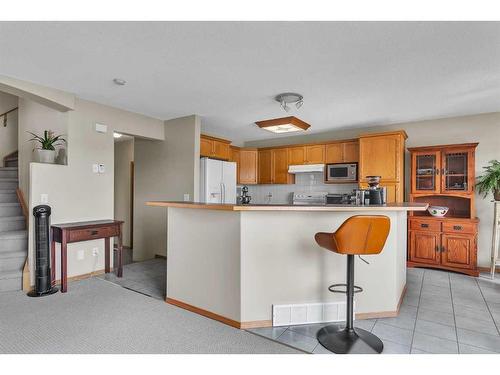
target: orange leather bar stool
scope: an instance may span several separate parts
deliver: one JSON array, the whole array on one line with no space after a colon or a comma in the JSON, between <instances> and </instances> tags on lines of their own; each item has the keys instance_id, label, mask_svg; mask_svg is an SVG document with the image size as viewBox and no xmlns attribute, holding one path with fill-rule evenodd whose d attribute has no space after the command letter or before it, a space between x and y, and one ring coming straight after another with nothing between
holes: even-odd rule
<instances>
[{"instance_id":1,"label":"orange leather bar stool","mask_svg":"<svg viewBox=\"0 0 500 375\"><path fill-rule=\"evenodd\" d=\"M328 325L317 332L317 340L327 349L335 353L342 354L356 353L360 354L381 353L383 349L383 343L377 336L365 330L353 327L353 303L354 293L361 292L361 288L354 285L354 255L378 255L383 248L389 233L390 225L390 219L386 216L365 216L359 215L347 219L335 233L317 233L314 238L320 246L328 250L341 254L347 255L347 284L334 284L328 288L331 292L347 294L347 301L346 324L345 328L341 328L337 325ZM334 288L343 286L347 289L340 291Z\"/></svg>"}]
</instances>

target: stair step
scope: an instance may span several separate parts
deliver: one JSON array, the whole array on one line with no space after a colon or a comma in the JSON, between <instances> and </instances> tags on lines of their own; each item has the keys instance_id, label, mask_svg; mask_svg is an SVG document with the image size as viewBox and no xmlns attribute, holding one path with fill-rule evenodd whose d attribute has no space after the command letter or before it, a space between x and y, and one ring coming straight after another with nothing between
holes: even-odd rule
<instances>
[{"instance_id":1,"label":"stair step","mask_svg":"<svg viewBox=\"0 0 500 375\"><path fill-rule=\"evenodd\" d=\"M11 202L3 202L1 203L0 204L0 217L13 217L21 216L22 214L22 209L19 203Z\"/></svg>"},{"instance_id":2,"label":"stair step","mask_svg":"<svg viewBox=\"0 0 500 375\"><path fill-rule=\"evenodd\" d=\"M18 187L18 179L16 178L0 178L0 190L4 190L15 189Z\"/></svg>"},{"instance_id":3,"label":"stair step","mask_svg":"<svg viewBox=\"0 0 500 375\"><path fill-rule=\"evenodd\" d=\"M15 190L9 189L11 190L0 190L0 203L17 203L18 201L17 195Z\"/></svg>"},{"instance_id":4,"label":"stair step","mask_svg":"<svg viewBox=\"0 0 500 375\"><path fill-rule=\"evenodd\" d=\"M0 273L0 292L15 291L22 290L22 272L17 271L15 272L4 272Z\"/></svg>"},{"instance_id":5,"label":"stair step","mask_svg":"<svg viewBox=\"0 0 500 375\"><path fill-rule=\"evenodd\" d=\"M13 231L25 229L25 220L24 216L2 216L4 217L0 217L0 232Z\"/></svg>"},{"instance_id":6,"label":"stair step","mask_svg":"<svg viewBox=\"0 0 500 375\"><path fill-rule=\"evenodd\" d=\"M18 178L18 168L16 167L2 167L4 168L0 168L0 178Z\"/></svg>"},{"instance_id":7,"label":"stair step","mask_svg":"<svg viewBox=\"0 0 500 375\"><path fill-rule=\"evenodd\" d=\"M28 245L28 232L25 230L19 230L13 231L0 232L0 254L5 252L18 251L27 251Z\"/></svg>"},{"instance_id":8,"label":"stair step","mask_svg":"<svg viewBox=\"0 0 500 375\"><path fill-rule=\"evenodd\" d=\"M0 273L18 271L22 272L26 259L27 254L27 250L20 250L16 251L0 252Z\"/></svg>"},{"instance_id":9,"label":"stair step","mask_svg":"<svg viewBox=\"0 0 500 375\"><path fill-rule=\"evenodd\" d=\"M12 159L10 160L6 160L4 164L5 164L5 167L16 167L17 169L18 165L18 160L16 159Z\"/></svg>"}]
</instances>

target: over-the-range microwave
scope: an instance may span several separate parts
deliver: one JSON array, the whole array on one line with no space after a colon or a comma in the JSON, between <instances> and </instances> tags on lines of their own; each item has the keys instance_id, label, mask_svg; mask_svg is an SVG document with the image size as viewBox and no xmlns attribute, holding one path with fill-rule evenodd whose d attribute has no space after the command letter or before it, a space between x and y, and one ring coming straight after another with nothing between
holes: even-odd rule
<instances>
[{"instance_id":1,"label":"over-the-range microwave","mask_svg":"<svg viewBox=\"0 0 500 375\"><path fill-rule=\"evenodd\" d=\"M358 167L357 163L337 163L333 164L327 164L326 169L326 182L356 182L358 178L357 173L357 167Z\"/></svg>"}]
</instances>

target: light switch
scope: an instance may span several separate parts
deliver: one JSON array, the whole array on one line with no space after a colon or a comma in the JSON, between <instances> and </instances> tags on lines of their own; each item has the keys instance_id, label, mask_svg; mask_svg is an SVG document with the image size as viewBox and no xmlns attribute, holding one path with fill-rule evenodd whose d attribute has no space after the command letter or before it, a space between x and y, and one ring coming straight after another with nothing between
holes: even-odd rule
<instances>
[{"instance_id":1,"label":"light switch","mask_svg":"<svg viewBox=\"0 0 500 375\"><path fill-rule=\"evenodd\" d=\"M47 204L48 202L48 194L41 194L40 201L43 204Z\"/></svg>"},{"instance_id":2,"label":"light switch","mask_svg":"<svg viewBox=\"0 0 500 375\"><path fill-rule=\"evenodd\" d=\"M105 168L104 164L100 164L99 163L98 168L99 173L105 173Z\"/></svg>"},{"instance_id":3,"label":"light switch","mask_svg":"<svg viewBox=\"0 0 500 375\"><path fill-rule=\"evenodd\" d=\"M97 164L93 164L92 167L92 172L95 173L99 173L99 165Z\"/></svg>"},{"instance_id":4,"label":"light switch","mask_svg":"<svg viewBox=\"0 0 500 375\"><path fill-rule=\"evenodd\" d=\"M97 123L95 125L95 130L100 133L107 133L107 126L103 124Z\"/></svg>"}]
</instances>

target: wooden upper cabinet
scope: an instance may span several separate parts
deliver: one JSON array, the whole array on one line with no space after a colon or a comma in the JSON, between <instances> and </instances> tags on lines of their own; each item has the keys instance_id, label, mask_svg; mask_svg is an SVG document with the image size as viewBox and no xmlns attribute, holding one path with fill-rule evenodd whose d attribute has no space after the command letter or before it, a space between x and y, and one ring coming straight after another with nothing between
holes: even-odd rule
<instances>
[{"instance_id":1,"label":"wooden upper cabinet","mask_svg":"<svg viewBox=\"0 0 500 375\"><path fill-rule=\"evenodd\" d=\"M358 162L359 160L359 142L357 141L354 141L350 142L346 142L342 143L343 147L343 162L348 163Z\"/></svg>"},{"instance_id":2,"label":"wooden upper cabinet","mask_svg":"<svg viewBox=\"0 0 500 375\"><path fill-rule=\"evenodd\" d=\"M356 141L351 141L347 142L340 142L336 143L326 144L325 148L326 152L325 162L329 164L336 163L351 163L358 162L359 158L359 143Z\"/></svg>"},{"instance_id":3,"label":"wooden upper cabinet","mask_svg":"<svg viewBox=\"0 0 500 375\"><path fill-rule=\"evenodd\" d=\"M213 152L213 141L202 136L200 139L200 156L204 156L208 157L212 156Z\"/></svg>"},{"instance_id":4,"label":"wooden upper cabinet","mask_svg":"<svg viewBox=\"0 0 500 375\"><path fill-rule=\"evenodd\" d=\"M325 147L324 143L319 145L315 145L305 146L305 152L306 156L305 161L306 164L321 164L325 163Z\"/></svg>"},{"instance_id":5,"label":"wooden upper cabinet","mask_svg":"<svg viewBox=\"0 0 500 375\"><path fill-rule=\"evenodd\" d=\"M222 160L229 160L230 156L230 143L232 142L226 140L205 135L201 135L200 140L200 156L209 157Z\"/></svg>"},{"instance_id":6,"label":"wooden upper cabinet","mask_svg":"<svg viewBox=\"0 0 500 375\"><path fill-rule=\"evenodd\" d=\"M333 144L328 144L324 147L326 147L326 163L343 163L344 160L343 155L343 144L341 143L331 143Z\"/></svg>"},{"instance_id":7,"label":"wooden upper cabinet","mask_svg":"<svg viewBox=\"0 0 500 375\"><path fill-rule=\"evenodd\" d=\"M285 147L280 149L276 149L272 150L273 166L272 174L273 176L272 180L274 184L285 184L290 183L293 177L288 172L288 165L289 167L288 158L288 151Z\"/></svg>"},{"instance_id":8,"label":"wooden upper cabinet","mask_svg":"<svg viewBox=\"0 0 500 375\"><path fill-rule=\"evenodd\" d=\"M404 156L405 139L407 138L406 133L402 131L376 134L371 135L361 136L359 142L359 179L365 181L367 176L373 175L380 176L383 181L390 181L397 182L403 180Z\"/></svg>"},{"instance_id":9,"label":"wooden upper cabinet","mask_svg":"<svg viewBox=\"0 0 500 375\"><path fill-rule=\"evenodd\" d=\"M258 184L273 184L272 173L272 166L273 162L272 157L272 150L268 149L264 150L258 150Z\"/></svg>"},{"instance_id":10,"label":"wooden upper cabinet","mask_svg":"<svg viewBox=\"0 0 500 375\"><path fill-rule=\"evenodd\" d=\"M255 149L240 149L239 155L238 184L258 184L258 151Z\"/></svg>"},{"instance_id":11,"label":"wooden upper cabinet","mask_svg":"<svg viewBox=\"0 0 500 375\"><path fill-rule=\"evenodd\" d=\"M299 146L295 147L290 147L286 150L288 150L288 160L290 165L301 165L306 163L306 150L305 146Z\"/></svg>"}]
</instances>

